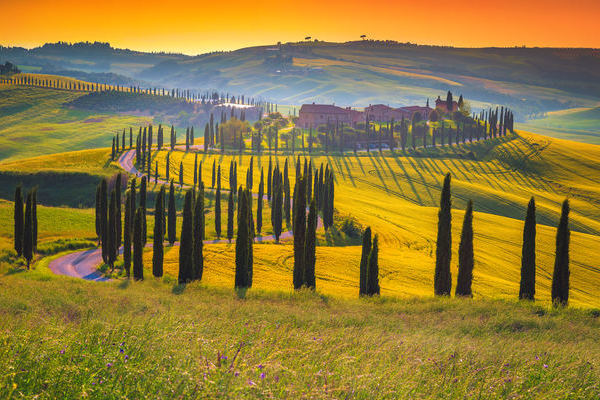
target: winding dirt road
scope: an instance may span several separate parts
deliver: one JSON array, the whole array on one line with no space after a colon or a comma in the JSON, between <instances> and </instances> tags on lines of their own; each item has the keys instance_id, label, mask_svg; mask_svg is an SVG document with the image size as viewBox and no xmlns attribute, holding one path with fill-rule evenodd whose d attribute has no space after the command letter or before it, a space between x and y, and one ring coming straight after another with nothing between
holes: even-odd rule
<instances>
[{"instance_id":1,"label":"winding dirt road","mask_svg":"<svg viewBox=\"0 0 600 400\"><path fill-rule=\"evenodd\" d=\"M61 257L57 258L49 263L49 267L53 273L92 281L108 281L110 279L102 275L96 268L102 263L102 253L100 248L71 253ZM133 164L133 160L135 156L135 150L130 150L125 152L119 157L118 161L121 167L127 172L138 177L145 175L137 170ZM274 235L256 236L255 241L259 243L264 242L275 241ZM281 232L280 241L284 241L293 238L292 231ZM227 239L216 239L214 240L205 240L203 244L229 243ZM323 226L322 220L319 216L318 223L318 230ZM165 180L158 179L158 184L169 184ZM145 247L152 247L152 243L147 243ZM175 242L173 246L179 246L179 242ZM186 187L192 187L188 185L183 185ZM122 254L122 247L120 251ZM252 194L256 197L256 194Z\"/></svg>"}]
</instances>

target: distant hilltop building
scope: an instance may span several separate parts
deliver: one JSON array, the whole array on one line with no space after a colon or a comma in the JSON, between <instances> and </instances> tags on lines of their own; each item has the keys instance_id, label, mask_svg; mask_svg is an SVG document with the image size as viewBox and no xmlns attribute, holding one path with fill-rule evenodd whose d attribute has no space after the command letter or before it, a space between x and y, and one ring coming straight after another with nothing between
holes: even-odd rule
<instances>
[{"instance_id":1,"label":"distant hilltop building","mask_svg":"<svg viewBox=\"0 0 600 400\"><path fill-rule=\"evenodd\" d=\"M399 121L403 118L411 120L415 113L420 113L423 119L427 119L432 109L428 106L414 106L394 108L382 104L370 105L362 111L355 110L349 107L341 107L333 105L311 103L302 105L299 112L299 116L296 125L305 129L318 127L320 125L330 123L342 123L354 126L360 122L364 122L368 119L369 121L388 122L392 120Z\"/></svg>"},{"instance_id":2,"label":"distant hilltop building","mask_svg":"<svg viewBox=\"0 0 600 400\"><path fill-rule=\"evenodd\" d=\"M436 109L439 109L445 112L448 112L447 101L441 99L439 95L435 102L436 104ZM452 105L452 112L458 111L459 107L457 102L453 100Z\"/></svg>"},{"instance_id":3,"label":"distant hilltop building","mask_svg":"<svg viewBox=\"0 0 600 400\"><path fill-rule=\"evenodd\" d=\"M353 126L360 122L364 122L365 118L364 113L360 111L354 110L349 107L344 108L333 105L319 104L311 103L313 104L303 104L300 109L298 120L296 124L299 127L307 129L312 127L315 128L322 124L326 124L330 122L337 122L347 124Z\"/></svg>"}]
</instances>

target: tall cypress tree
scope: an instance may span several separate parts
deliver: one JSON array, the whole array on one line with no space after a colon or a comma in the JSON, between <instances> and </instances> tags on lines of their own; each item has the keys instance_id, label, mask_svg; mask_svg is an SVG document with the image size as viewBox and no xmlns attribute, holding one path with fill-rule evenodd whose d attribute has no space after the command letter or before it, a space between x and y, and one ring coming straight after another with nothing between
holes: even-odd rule
<instances>
[{"instance_id":1,"label":"tall cypress tree","mask_svg":"<svg viewBox=\"0 0 600 400\"><path fill-rule=\"evenodd\" d=\"M228 208L227 231L227 238L230 243L233 237L234 223L234 198L233 200L234 194L233 196L234 191L230 191L230 193L228 199ZM238 205L242 204L238 201Z\"/></svg>"},{"instance_id":2,"label":"tall cypress tree","mask_svg":"<svg viewBox=\"0 0 600 400\"><path fill-rule=\"evenodd\" d=\"M191 189L186 192L184 202L182 225L180 240L179 257L179 272L178 281L180 284L190 282L193 278L193 199L193 192Z\"/></svg>"},{"instance_id":3,"label":"tall cypress tree","mask_svg":"<svg viewBox=\"0 0 600 400\"><path fill-rule=\"evenodd\" d=\"M368 259L367 282L367 293L369 296L378 295L380 294L379 278L378 255L378 235L376 234L373 239L370 253Z\"/></svg>"},{"instance_id":4,"label":"tall cypress tree","mask_svg":"<svg viewBox=\"0 0 600 400\"><path fill-rule=\"evenodd\" d=\"M133 276L134 280L143 280L143 240L142 236L143 230L143 222L144 214L142 209L138 208L135 213L134 221L133 234Z\"/></svg>"},{"instance_id":5,"label":"tall cypress tree","mask_svg":"<svg viewBox=\"0 0 600 400\"><path fill-rule=\"evenodd\" d=\"M368 258L371 251L371 228L367 227L363 233L362 242L362 248L360 265L359 276L359 296L366 295L368 294L367 283L368 279L367 275L368 271Z\"/></svg>"},{"instance_id":6,"label":"tall cypress tree","mask_svg":"<svg viewBox=\"0 0 600 400\"><path fill-rule=\"evenodd\" d=\"M23 201L22 190L22 186L18 185L15 190L14 213L14 248L16 252L19 257L23 254L24 220Z\"/></svg>"},{"instance_id":7,"label":"tall cypress tree","mask_svg":"<svg viewBox=\"0 0 600 400\"><path fill-rule=\"evenodd\" d=\"M98 245L100 245L102 235L101 216L101 184L100 182L97 186L96 190L95 209L95 227L96 235L98 239Z\"/></svg>"},{"instance_id":8,"label":"tall cypress tree","mask_svg":"<svg viewBox=\"0 0 600 400\"><path fill-rule=\"evenodd\" d=\"M450 186L451 176L449 172L445 177L440 202L440 210L438 216L438 229L437 236L436 259L435 275L434 282L434 291L435 295L449 295L451 291L451 274L450 270L451 254L451 197Z\"/></svg>"},{"instance_id":9,"label":"tall cypress tree","mask_svg":"<svg viewBox=\"0 0 600 400\"><path fill-rule=\"evenodd\" d=\"M305 283L304 279L305 275L305 262L304 258L306 234L306 185L303 177L299 177L296 181L294 204L294 222L293 226L294 240L294 256L293 279L293 284L295 289L300 289Z\"/></svg>"},{"instance_id":10,"label":"tall cypress tree","mask_svg":"<svg viewBox=\"0 0 600 400\"><path fill-rule=\"evenodd\" d=\"M130 275L131 264L132 238L132 232L131 228L133 219L131 201L132 201L131 192L130 190L127 190L126 194L124 215L123 234L123 244L124 248L123 253L123 259L124 263L123 268L128 278Z\"/></svg>"},{"instance_id":11,"label":"tall cypress tree","mask_svg":"<svg viewBox=\"0 0 600 400\"><path fill-rule=\"evenodd\" d=\"M171 246L175 243L176 239L176 228L177 212L175 203L175 199L174 184L172 179L171 182L169 191L168 206L168 240Z\"/></svg>"},{"instance_id":12,"label":"tall cypress tree","mask_svg":"<svg viewBox=\"0 0 600 400\"><path fill-rule=\"evenodd\" d=\"M193 182L193 186L196 187L198 179L198 155L196 152L194 160L194 169Z\"/></svg>"},{"instance_id":13,"label":"tall cypress tree","mask_svg":"<svg viewBox=\"0 0 600 400\"><path fill-rule=\"evenodd\" d=\"M144 246L147 242L147 220L146 222L147 210L146 204L147 196L147 177L143 176L141 180L139 197L140 197L139 201L139 205L142 209L144 213L144 217L142 223L143 224L142 229L142 237Z\"/></svg>"},{"instance_id":14,"label":"tall cypress tree","mask_svg":"<svg viewBox=\"0 0 600 400\"><path fill-rule=\"evenodd\" d=\"M100 214L102 233L101 241L102 247L102 254L103 262L106 263L108 262L108 223L108 200L107 195L108 187L107 182L105 177L101 182L100 200L101 200Z\"/></svg>"},{"instance_id":15,"label":"tall cypress tree","mask_svg":"<svg viewBox=\"0 0 600 400\"><path fill-rule=\"evenodd\" d=\"M38 231L37 210L37 186L32 189L32 233L33 249L34 253L37 252Z\"/></svg>"},{"instance_id":16,"label":"tall cypress tree","mask_svg":"<svg viewBox=\"0 0 600 400\"><path fill-rule=\"evenodd\" d=\"M32 212L32 193L31 191L27 193L26 201L23 234L23 255L27 262L27 269L30 269L30 264L33 258L33 225L32 221L33 217Z\"/></svg>"},{"instance_id":17,"label":"tall cypress tree","mask_svg":"<svg viewBox=\"0 0 600 400\"><path fill-rule=\"evenodd\" d=\"M270 156L269 158L268 170L267 179L267 197L268 201L271 201L272 189L272 173L273 175L272 166L272 161Z\"/></svg>"},{"instance_id":18,"label":"tall cypress tree","mask_svg":"<svg viewBox=\"0 0 600 400\"><path fill-rule=\"evenodd\" d=\"M221 192L220 183L219 183L216 190L215 199L215 205L214 209L215 217L215 231L218 238L222 237L221 236Z\"/></svg>"},{"instance_id":19,"label":"tall cypress tree","mask_svg":"<svg viewBox=\"0 0 600 400\"><path fill-rule=\"evenodd\" d=\"M154 226L153 251L153 276L159 278L163 276L163 265L164 255L163 242L165 233L163 224L164 222L164 203L165 189L163 185L155 199L155 210L154 215L155 219Z\"/></svg>"},{"instance_id":20,"label":"tall cypress tree","mask_svg":"<svg viewBox=\"0 0 600 400\"><path fill-rule=\"evenodd\" d=\"M256 225L256 233L260 233L262 229L262 215L263 207L264 185L264 180L263 171L261 167L261 175L259 184L257 204Z\"/></svg>"},{"instance_id":21,"label":"tall cypress tree","mask_svg":"<svg viewBox=\"0 0 600 400\"><path fill-rule=\"evenodd\" d=\"M290 205L291 201L290 196L290 185L288 173L288 159L286 158L284 166L283 180L284 190L284 213L286 222L289 227L291 219L291 212ZM306 201L306 195L305 198Z\"/></svg>"},{"instance_id":22,"label":"tall cypress tree","mask_svg":"<svg viewBox=\"0 0 600 400\"><path fill-rule=\"evenodd\" d=\"M562 205L560 221L557 229L556 240L556 255L552 283L552 300L554 305L568 305L570 272L569 265L569 251L570 241L569 214L570 208L568 199L565 199Z\"/></svg>"},{"instance_id":23,"label":"tall cypress tree","mask_svg":"<svg viewBox=\"0 0 600 400\"><path fill-rule=\"evenodd\" d=\"M279 242L279 238L281 234L282 230L282 220L283 186L281 181L281 177L278 169L276 168L273 174L272 190L273 190L272 196L271 209L271 217L272 227L276 241Z\"/></svg>"},{"instance_id":24,"label":"tall cypress tree","mask_svg":"<svg viewBox=\"0 0 600 400\"><path fill-rule=\"evenodd\" d=\"M535 296L536 252L535 254L536 225L536 210L534 197L531 197L528 206L525 221L523 233L522 262L521 269L521 275L519 295L519 299L534 300Z\"/></svg>"},{"instance_id":25,"label":"tall cypress tree","mask_svg":"<svg viewBox=\"0 0 600 400\"><path fill-rule=\"evenodd\" d=\"M183 162L180 162L179 175L179 181L180 187L182 187L184 182L184 175Z\"/></svg>"},{"instance_id":26,"label":"tall cypress tree","mask_svg":"<svg viewBox=\"0 0 600 400\"><path fill-rule=\"evenodd\" d=\"M250 240L249 211L246 191L242 191L241 197L239 200L240 206L237 219L238 227L236 239L236 247L235 260L236 264L235 277L235 288L246 288L250 287L249 276L250 248Z\"/></svg>"},{"instance_id":27,"label":"tall cypress tree","mask_svg":"<svg viewBox=\"0 0 600 400\"><path fill-rule=\"evenodd\" d=\"M472 297L472 285L474 261L473 246L473 230L472 223L473 217L472 210L473 206L471 200L469 200L465 214L462 228L461 239L459 246L459 259L457 283L455 291L455 296L467 296Z\"/></svg>"},{"instance_id":28,"label":"tall cypress tree","mask_svg":"<svg viewBox=\"0 0 600 400\"><path fill-rule=\"evenodd\" d=\"M212 171L212 177L211 184L211 188L215 188L216 169L216 160L213 160Z\"/></svg>"},{"instance_id":29,"label":"tall cypress tree","mask_svg":"<svg viewBox=\"0 0 600 400\"><path fill-rule=\"evenodd\" d=\"M317 211L314 197L310 203L309 211L307 219L304 255L304 261L305 265L304 272L304 283L308 288L315 289L316 285L315 269L316 259L316 239L317 217Z\"/></svg>"},{"instance_id":30,"label":"tall cypress tree","mask_svg":"<svg viewBox=\"0 0 600 400\"><path fill-rule=\"evenodd\" d=\"M115 189L116 197L116 213L117 211L116 220L116 233L117 231L116 243L117 253L122 243L122 218L121 207L122 205L121 200L122 196L121 192L122 188L122 174L118 172L116 179Z\"/></svg>"},{"instance_id":31,"label":"tall cypress tree","mask_svg":"<svg viewBox=\"0 0 600 400\"><path fill-rule=\"evenodd\" d=\"M205 221L204 218L204 186L200 180L198 192L194 206L193 238L194 242L193 249L193 280L201 280L203 273L203 265L204 261L203 254L204 226Z\"/></svg>"},{"instance_id":32,"label":"tall cypress tree","mask_svg":"<svg viewBox=\"0 0 600 400\"><path fill-rule=\"evenodd\" d=\"M111 269L111 271L114 270L114 264L116 260L118 254L117 239L118 234L117 231L117 224L116 220L117 216L116 189L112 189L110 196L109 206L108 227L108 242L102 246L108 246L107 253L107 263Z\"/></svg>"}]
</instances>

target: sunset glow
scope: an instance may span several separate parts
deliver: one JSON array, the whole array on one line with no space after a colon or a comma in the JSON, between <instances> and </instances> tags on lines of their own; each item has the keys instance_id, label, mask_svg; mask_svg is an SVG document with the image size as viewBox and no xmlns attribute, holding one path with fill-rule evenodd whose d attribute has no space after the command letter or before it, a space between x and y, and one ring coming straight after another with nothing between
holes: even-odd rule
<instances>
[{"instance_id":1,"label":"sunset glow","mask_svg":"<svg viewBox=\"0 0 600 400\"><path fill-rule=\"evenodd\" d=\"M307 36L327 41L357 40L362 33L373 39L390 39L406 42L460 46L501 46L600 47L598 24L600 16L600 3L596 0L575 0L567 3L555 0L509 0L502 2L479 2L471 1L455 2L434 0L426 2L376 0L368 2L334 0L325 2L312 0L300 2L249 2L245 1L205 2L191 1L169 2L152 0L127 2L108 0L101 3L66 0L36 0L24 2L12 2L2 6L3 21L0 25L0 45L34 47L46 42L65 41L108 41L114 46L150 51L168 51L194 54L218 50L229 50L255 45L302 40Z\"/></svg>"}]
</instances>

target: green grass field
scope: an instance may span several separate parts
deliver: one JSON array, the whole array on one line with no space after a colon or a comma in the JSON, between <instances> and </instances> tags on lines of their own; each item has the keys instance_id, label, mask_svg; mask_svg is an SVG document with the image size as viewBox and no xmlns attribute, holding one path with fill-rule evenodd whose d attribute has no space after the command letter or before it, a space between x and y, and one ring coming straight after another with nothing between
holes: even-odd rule
<instances>
[{"instance_id":1,"label":"green grass field","mask_svg":"<svg viewBox=\"0 0 600 400\"><path fill-rule=\"evenodd\" d=\"M521 129L560 138L594 144L600 144L600 107L594 108L583 108L569 109L553 112L549 112L544 118L528 120L526 123L518 124Z\"/></svg>"},{"instance_id":2,"label":"green grass field","mask_svg":"<svg viewBox=\"0 0 600 400\"><path fill-rule=\"evenodd\" d=\"M115 114L87 112L68 108L62 105L80 96L84 93L44 88L26 87L0 84L0 160L8 161L49 154L109 146L111 136L130 126L135 126L151 122L152 118Z\"/></svg>"}]
</instances>

